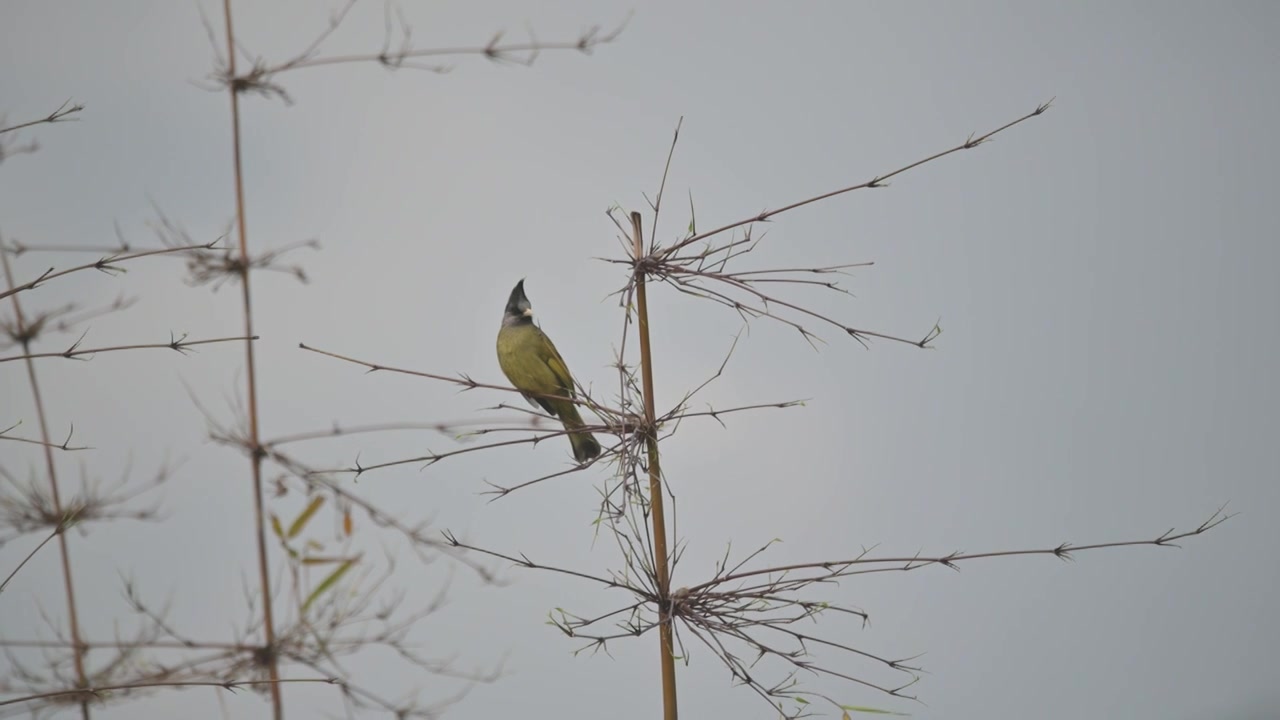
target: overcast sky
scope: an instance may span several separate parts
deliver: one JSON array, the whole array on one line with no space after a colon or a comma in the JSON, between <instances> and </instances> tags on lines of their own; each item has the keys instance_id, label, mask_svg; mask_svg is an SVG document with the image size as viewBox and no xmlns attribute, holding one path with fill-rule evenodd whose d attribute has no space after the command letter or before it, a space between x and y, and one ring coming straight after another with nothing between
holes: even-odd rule
<instances>
[{"instance_id":1,"label":"overcast sky","mask_svg":"<svg viewBox=\"0 0 1280 720\"><path fill-rule=\"evenodd\" d=\"M981 147L896 177L890 189L858 192L776 217L751 268L875 261L843 281L854 296L795 295L854 326L916 337L940 318L944 332L932 352L877 341L868 352L836 330L817 353L788 328L757 321L704 399L718 407L806 398L806 406L686 425L663 449L686 552L673 584L705 580L728 543L741 553L777 537L770 564L845 557L875 543L888 553L977 551L1144 538L1199 524L1224 502L1240 516L1177 550L1141 548L1082 554L1070 565L1047 558L997 560L848 582L819 596L869 611L871 626L823 625L832 638L884 656L924 655L918 705L822 679L805 681L848 702L936 718L1273 718L1280 709L1274 654L1280 643L1277 473L1280 258L1275 229L1280 6L1270 3L971 3L511 2L405 2L418 46L484 45L496 30L553 41L633 16L619 40L589 56L545 52L531 69L462 58L448 75L341 65L280 76L294 104L248 95L242 103L250 244L259 251L317 237L323 249L297 253L311 283L268 272L254 275L263 436L365 422L460 420L510 397L361 369L299 350L300 342L394 366L501 381L492 345L507 292L521 276L541 322L581 382L609 391L621 315L609 294L626 281L622 269L592 259L619 253L606 208L640 209L657 187L674 125L684 116L660 238L683 233L690 194L705 229L896 169L1055 100L1052 110ZM154 203L201 242L221 235L234 215L227 94L201 89L214 61L196 2L6 0L0 10L0 109L11 123L46 114L68 98L86 105L79 122L25 131L42 149L0 164L0 233L31 245L111 244L114 229L147 246ZM57 457L64 481L149 474L167 457L185 460L164 492L165 523L103 523L71 536L85 635L109 641L127 611L119 578L128 574L191 636L220 640L245 616L242 586L254 573L247 461L213 443L184 386L223 420L243 385L241 349L226 344L187 358L163 351L101 354L90 362L39 361L53 431L97 449ZM415 631L431 653L483 668L505 658L507 675L450 710L450 718L655 717L659 709L656 636L615 644L610 657L570 654L578 646L543 623L552 608L599 615L625 599L564 578L510 569L505 587L485 588L446 561L424 566L384 535L401 560L394 583L423 598L452 576L451 604ZM486 505L483 482L515 483L565 466L568 444L555 442L364 475L353 489L411 521L428 520L486 546L596 573L618 565L616 549L591 538L601 472L558 480ZM128 312L92 321L85 346L239 335L239 293L186 285L178 259L139 260L120 278L82 272L22 295L29 309L139 297ZM669 406L716 369L741 325L734 313L656 288L653 312L658 407ZM324 26L333 1L236 2L238 37L249 52L278 62L302 49ZM0 596L0 632L7 638L49 637L40 613L66 624L57 553L46 547ZM700 646L678 673L685 717L774 717ZM322 468L397 459L453 446L439 434L390 433L298 446L304 459ZM267 717L268 708L256 695L167 691L96 717ZM383 652L351 665L354 676L395 697L420 687L426 700L453 690ZM21 363L0 364L0 425L36 435L32 397ZM374 53L382 47L383 5L360 2L325 51ZM337 710L333 687L287 687L290 718ZM44 473L40 448L0 444L3 468L24 479ZM20 256L18 278L85 261L81 254ZM37 535L0 547L0 573L6 574L40 539ZM271 506L288 517L303 501L295 494ZM75 336L50 336L39 349L63 349ZM841 661L850 674L874 675L874 666ZM202 6L221 33L220 4Z\"/></svg>"}]
</instances>

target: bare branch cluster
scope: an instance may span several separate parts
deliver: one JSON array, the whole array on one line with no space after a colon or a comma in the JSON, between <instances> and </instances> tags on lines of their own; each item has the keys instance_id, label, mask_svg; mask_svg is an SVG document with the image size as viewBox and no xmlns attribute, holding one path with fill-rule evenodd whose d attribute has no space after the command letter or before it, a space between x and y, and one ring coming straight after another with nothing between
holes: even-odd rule
<instances>
[{"instance_id":1,"label":"bare branch cluster","mask_svg":"<svg viewBox=\"0 0 1280 720\"><path fill-rule=\"evenodd\" d=\"M67 303L51 308L30 311L26 319L25 327L20 330L17 326L15 317L7 315L0 315L0 349L6 349L24 344L47 334L62 334L73 332L93 320L126 310L135 304L136 299L120 295L109 303L94 307L84 307L79 303Z\"/></svg>"},{"instance_id":2,"label":"bare branch cluster","mask_svg":"<svg viewBox=\"0 0 1280 720\"><path fill-rule=\"evenodd\" d=\"M375 64L389 70L410 69L440 74L449 72L454 68L446 59L473 56L498 64L531 67L543 52L572 51L588 55L597 47L613 42L625 28L626 20L608 32L594 25L570 41L541 41L528 27L528 40L521 42L504 41L505 32L496 32L484 45L422 48L415 44L412 28L400 6L386 3L384 13L384 41L377 52L346 54L324 54L323 47L339 28L355 5L357 0L347 0L343 6L331 14L326 27L300 52L282 61L273 62L252 53L237 42L235 48L250 69L237 74L229 56L221 51L215 30L209 20L205 20L206 31L217 58L216 70L208 77L207 89L255 94L292 104L292 98L277 78L282 74L301 69L346 64Z\"/></svg>"},{"instance_id":3,"label":"bare branch cluster","mask_svg":"<svg viewBox=\"0 0 1280 720\"><path fill-rule=\"evenodd\" d=\"M254 445L247 431L247 421L242 419L230 426L219 423L207 410L201 408L209 428L209 437L220 444L238 449L247 456L256 455L274 464L281 472L274 483L276 497L283 497L291 492L300 493L311 499L328 497L341 516L344 529L352 526L351 512L361 513L373 526L391 530L410 544L421 561L430 564L439 552L447 552L453 560L470 568L483 582L494 582L496 578L491 569L461 554L452 553L449 544L441 541L426 522L407 522L397 513L386 509L365 497L354 488L335 482L294 455L282 449L283 445L321 437L336 437L345 434L342 429L292 434ZM386 426L381 425L370 428L354 428L350 432L369 432L386 430ZM449 432L450 426L442 424L443 432ZM395 424L393 428L403 428L404 424Z\"/></svg>"},{"instance_id":4,"label":"bare branch cluster","mask_svg":"<svg viewBox=\"0 0 1280 720\"><path fill-rule=\"evenodd\" d=\"M239 249L229 244L219 247L212 245L184 255L187 267L186 283L191 286L209 286L216 291L229 282L239 282L250 271L266 271L280 273L291 276L305 284L309 279L301 263L284 263L281 258L302 249L317 250L321 247L317 239L307 239L262 252L242 255ZM153 233L162 245L168 248L191 248L194 244L190 233L179 223L169 216L158 207L154 207L156 218L149 223Z\"/></svg>"},{"instance_id":5,"label":"bare branch cluster","mask_svg":"<svg viewBox=\"0 0 1280 720\"><path fill-rule=\"evenodd\" d=\"M831 276L847 275L848 269L872 266L871 261L819 266L729 270L758 247L765 235L755 233L755 224L767 222L779 214L858 190L884 188L892 178L949 155L980 146L1002 132L1048 111L1051 100L1021 117L982 134L971 135L960 144L872 178L718 226L699 233L691 197L690 219L686 232L675 241L665 245L656 241L656 230L672 154L678 141L680 128L676 129L658 194L649 204L654 216L653 229L643 257L633 258L629 251L621 258L605 259L609 263L625 265L682 293L732 309L746 322L764 317L795 329L810 346L823 340L805 325L806 321L836 328L866 346L871 339L883 339L926 348L942 333L936 322L924 335L910 339L875 331L856 328L776 294L773 288L794 288L803 286L848 294ZM620 243L627 249L631 232L616 216L616 208L610 208L609 215L621 232ZM629 307L634 281L620 291L623 305Z\"/></svg>"},{"instance_id":6,"label":"bare branch cluster","mask_svg":"<svg viewBox=\"0 0 1280 720\"><path fill-rule=\"evenodd\" d=\"M131 467L126 467L115 480L110 482L91 476L83 464L80 469L80 486L70 497L60 497L56 502L46 479L33 475L23 483L7 469L0 466L0 525L7 533L0 536L0 546L27 534L55 530L62 532L73 526L82 527L93 522L124 519L150 521L161 519L160 500L141 503L142 499L152 496L173 477L175 467L164 463L148 478L138 478Z\"/></svg>"},{"instance_id":7,"label":"bare branch cluster","mask_svg":"<svg viewBox=\"0 0 1280 720\"><path fill-rule=\"evenodd\" d=\"M585 53L614 40L622 30L588 29L572 41L504 42L501 32L481 47L418 48L400 9L387 5L385 44L380 52L361 55L324 54L321 49L355 4L348 0L314 41L295 56L275 64L253 57L235 39L230 3L224 1L226 53L215 47L214 87L228 92L231 99L238 245L199 241L157 208L158 219L150 225L161 247L137 249L116 227L116 245L44 246L0 238L7 285L0 293L12 306L12 314L0 317L0 348L18 348L0 362L21 361L28 371L39 428L38 438L16 434L24 418L7 419L0 440L42 449L46 468L24 483L1 466L0 544L26 534L45 535L0 583L0 591L47 545L60 548L70 628L49 613L44 616L51 637L0 639L12 670L0 682L0 692L20 695L0 700L0 717L77 707L87 720L92 705L170 687L206 686L232 691L249 688L268 695L276 718L282 716L281 683L322 682L340 686L347 716L366 709L403 718L434 718L478 683L496 680L502 669L459 670L454 658L429 655L410 633L443 604L450 583L420 607L412 608L405 593L391 586L397 562L389 553L381 561L356 547L355 527L362 522L397 533L425 563L444 555L472 569L483 582L495 581L491 569L439 539L426 523L408 521L318 472L285 449L294 443L361 433L423 428L464 440L496 432L541 429L542 419L526 412L501 420L502 428L470 423L382 423L284 435L263 441L259 435L250 276L253 271L283 272L306 283L303 266L283 259L295 250L319 247L315 239L250 253L244 217L244 187L240 159L238 96L248 92L290 100L277 78L286 71L346 63L377 63L389 69L413 68L445 73L450 67L434 63L452 56L477 55L496 63L531 66L542 51L572 50ZM128 469L115 486L83 479L80 491L64 497L53 454L92 449L72 443L74 424L60 443L51 436L34 361L51 358L88 360L102 352L167 348L185 354L204 344L239 343L246 349L247 407L228 428L209 420L213 439L244 452L251 461L258 545L258 584L246 590L247 620L230 641L194 637L169 621L167 609L151 606L132 580L125 580L125 599L135 615L134 630L119 628L113 640L88 640L79 622L66 531L105 519L156 519L159 505L146 505L143 498L168 480L169 468L162 469L149 484L135 483ZM245 332L236 337L193 340L172 332L167 342L85 346L87 321L129 308L134 301L123 296L102 307L71 304L25 312L19 296L74 273L93 270L118 277L132 261L154 256L183 257L189 285L208 285L215 291L230 280L242 292ZM462 684L459 692L423 701L416 692L389 698L356 681L346 659L368 649L389 651L430 676L450 678ZM66 268L50 267L21 281L15 280L9 259L48 251L97 253L97 260ZM263 464L280 471L273 482L276 499L303 498L306 506L289 522L267 508L264 497ZM328 512L342 528L335 548L306 531L312 520ZM44 118L0 129L0 135L36 125L71 120L83 107L67 103ZM53 334L78 332L77 340L57 350L32 350ZM38 149L35 143L18 144L0 136L0 157ZM283 582L270 580L269 529ZM290 665L316 677L282 678L282 665ZM42 665L32 664L14 652L41 650ZM236 55L250 58L248 72L236 72Z\"/></svg>"},{"instance_id":8,"label":"bare branch cluster","mask_svg":"<svg viewBox=\"0 0 1280 720\"><path fill-rule=\"evenodd\" d=\"M7 702L23 702L23 712L83 702L86 698L60 690L69 686L132 688L134 695L175 684L236 684L249 677L259 691L269 692L269 665L288 664L337 681L349 713L370 709L407 718L434 718L478 683L488 683L500 677L502 668L459 670L454 658L429 655L410 633L444 605L450 584L441 584L435 595L417 608L406 606L407 594L391 586L400 571L390 551L380 564L363 560L352 548L354 523L347 516L339 547L332 549L305 532L328 496L320 484L302 512L288 523L272 514L272 524L290 582L278 586L285 595L270 600L284 609L271 645L258 641L262 620L259 597L246 587L246 619L230 641L199 638L176 627L168 618L168 607L154 608L131 578L124 581L124 598L137 617L137 629L108 641L81 640L65 635L51 617L45 621L52 638L0 639L13 669L9 680L0 681L0 692L23 695ZM0 497L1 523L27 533L54 526L53 532L28 555L28 559L54 537L87 521L126 517L154 520L157 507L131 511L127 504L144 492L162 485L169 472L166 468L144 491L128 491L124 480L109 491L93 487L67 501L61 522L37 485L24 486L6 477L18 492ZM457 693L424 701L415 695L399 698L387 697L357 681L341 659L372 648L383 648L426 673L462 683ZM11 652L24 647L45 650L43 671L23 661ZM86 684L68 672L68 651L85 656ZM131 693L119 692L92 698L101 702L127 699ZM353 498L339 489L341 507L352 508ZM375 516L381 511L358 498L353 499ZM411 533L425 541L426 528L416 528ZM388 523L410 530L393 518L382 516ZM433 548L447 544L431 537Z\"/></svg>"},{"instance_id":9,"label":"bare branch cluster","mask_svg":"<svg viewBox=\"0 0 1280 720\"><path fill-rule=\"evenodd\" d=\"M171 336L169 344L116 346L93 349L80 349L80 340L59 353L32 352L32 345L49 329L69 329L75 324L127 306L119 300L104 311L79 312L75 305L67 305L26 315L20 294L52 279L90 268L111 274L120 274L123 261L182 249L105 256L96 262L60 271L51 268L33 281L20 284L15 281L9 249L0 244L0 260L7 288L0 297L7 298L12 314L0 320L9 345L21 347L21 353L2 360L23 360L34 406L39 438L16 438L7 433L23 421L21 417L0 436L41 447L44 455L44 471L26 484L19 483L6 467L0 466L0 478L6 482L0 494L0 515L5 533L0 543L30 532L47 532L47 536L5 577L4 586L44 547L56 539L69 620L68 654L48 659L50 684L42 689L50 703L72 702L79 705L83 716L88 718L90 697L82 692L70 696L56 689L68 686L79 688L111 684L90 680L115 677L131 659L123 651L98 674L91 674L80 624L66 529L93 521L112 519L154 519L157 507L134 508L134 500L163 482L169 473L163 468L150 486L132 487L128 468L117 485L105 489L100 481L90 480L83 464L80 493L64 499L54 449L70 451L74 425L61 445L53 441L35 359L52 356L87 359L96 352L163 347L188 353L190 346L209 343ZM40 677L10 656L23 682Z\"/></svg>"}]
</instances>

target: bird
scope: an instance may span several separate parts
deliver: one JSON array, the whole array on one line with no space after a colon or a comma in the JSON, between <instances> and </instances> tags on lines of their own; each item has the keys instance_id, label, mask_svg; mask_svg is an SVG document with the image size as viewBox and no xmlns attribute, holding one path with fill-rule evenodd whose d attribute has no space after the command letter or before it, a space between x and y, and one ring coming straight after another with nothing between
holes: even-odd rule
<instances>
[{"instance_id":1,"label":"bird","mask_svg":"<svg viewBox=\"0 0 1280 720\"><path fill-rule=\"evenodd\" d=\"M565 362L548 336L534 324L532 307L525 293L523 278L514 287L506 304L496 343L497 354L500 367L513 386L533 405L560 419L568 435L575 460L580 464L599 456L602 447L591 433L580 429L586 427L575 403L565 398L575 398L575 384Z\"/></svg>"}]
</instances>

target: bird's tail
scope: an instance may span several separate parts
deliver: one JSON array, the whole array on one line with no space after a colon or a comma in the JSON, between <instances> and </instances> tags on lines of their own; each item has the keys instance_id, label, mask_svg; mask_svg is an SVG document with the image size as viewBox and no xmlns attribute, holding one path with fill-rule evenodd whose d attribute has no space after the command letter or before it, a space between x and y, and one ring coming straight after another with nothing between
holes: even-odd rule
<instances>
[{"instance_id":1,"label":"bird's tail","mask_svg":"<svg viewBox=\"0 0 1280 720\"><path fill-rule=\"evenodd\" d=\"M565 428L569 433L568 437L571 443L575 460L580 464L601 455L601 446L590 432L573 432L578 428L584 427L584 423L574 404L570 403L564 403L559 414Z\"/></svg>"},{"instance_id":2,"label":"bird's tail","mask_svg":"<svg viewBox=\"0 0 1280 720\"><path fill-rule=\"evenodd\" d=\"M601 446L591 433L586 432L570 433L569 438L572 445L575 458L577 462L582 463L598 456L601 452Z\"/></svg>"}]
</instances>

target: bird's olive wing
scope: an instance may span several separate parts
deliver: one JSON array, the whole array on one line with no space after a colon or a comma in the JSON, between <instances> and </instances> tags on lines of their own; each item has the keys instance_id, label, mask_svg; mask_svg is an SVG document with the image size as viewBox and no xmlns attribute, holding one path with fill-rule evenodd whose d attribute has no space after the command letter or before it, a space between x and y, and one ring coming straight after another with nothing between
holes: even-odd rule
<instances>
[{"instance_id":1,"label":"bird's olive wing","mask_svg":"<svg viewBox=\"0 0 1280 720\"><path fill-rule=\"evenodd\" d=\"M546 344L547 351L544 360L554 376L561 395L568 397L574 397L574 382L566 364L548 337Z\"/></svg>"}]
</instances>

